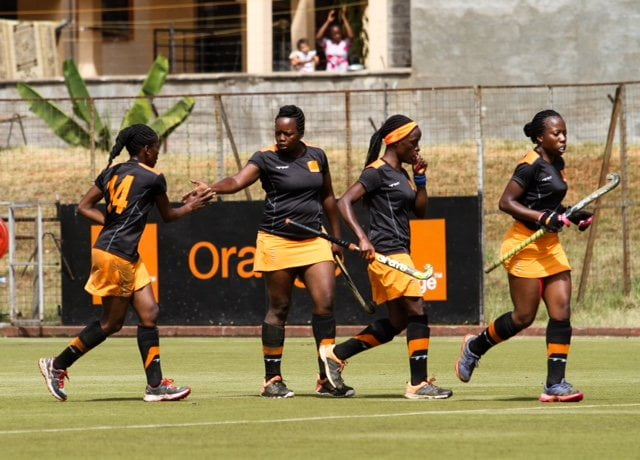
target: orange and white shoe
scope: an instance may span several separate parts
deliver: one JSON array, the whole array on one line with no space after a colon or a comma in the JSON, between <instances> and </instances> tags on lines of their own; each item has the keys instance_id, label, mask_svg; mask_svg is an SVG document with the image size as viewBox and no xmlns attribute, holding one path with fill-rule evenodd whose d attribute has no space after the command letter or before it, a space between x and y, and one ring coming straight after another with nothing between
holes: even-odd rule
<instances>
[{"instance_id":1,"label":"orange and white shoe","mask_svg":"<svg viewBox=\"0 0 640 460\"><path fill-rule=\"evenodd\" d=\"M408 399L449 399L453 394L452 390L442 388L434 384L435 378L433 378L422 382L417 385L412 385L408 382L404 397Z\"/></svg>"},{"instance_id":2,"label":"orange and white shoe","mask_svg":"<svg viewBox=\"0 0 640 460\"><path fill-rule=\"evenodd\" d=\"M324 364L326 375L330 383L334 388L339 389L345 386L345 384L342 378L341 374L347 362L339 359L334 353L335 344L331 344L329 345L321 345L319 348L319 354L320 358Z\"/></svg>"},{"instance_id":3,"label":"orange and white shoe","mask_svg":"<svg viewBox=\"0 0 640 460\"><path fill-rule=\"evenodd\" d=\"M263 383L261 394L262 397L273 398L290 398L295 396L295 393L287 387L280 375L277 375L268 380Z\"/></svg>"},{"instance_id":4,"label":"orange and white shoe","mask_svg":"<svg viewBox=\"0 0 640 460\"><path fill-rule=\"evenodd\" d=\"M144 395L143 400L147 402L174 401L180 400L186 398L191 392L191 388L187 387L176 387L173 383L173 379L163 379L160 384L156 387L147 386Z\"/></svg>"}]
</instances>

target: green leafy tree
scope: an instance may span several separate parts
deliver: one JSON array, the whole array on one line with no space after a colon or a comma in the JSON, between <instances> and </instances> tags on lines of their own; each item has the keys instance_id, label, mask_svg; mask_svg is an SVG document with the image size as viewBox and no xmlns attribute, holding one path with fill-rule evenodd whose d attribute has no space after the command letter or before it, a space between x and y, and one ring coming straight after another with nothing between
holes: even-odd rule
<instances>
[{"instance_id":1,"label":"green leafy tree","mask_svg":"<svg viewBox=\"0 0 640 460\"><path fill-rule=\"evenodd\" d=\"M63 65L63 73L66 87L72 101L74 117L66 113L55 104L42 97L36 90L24 83L17 83L17 90L22 98L29 103L29 109L40 118L63 140L71 145L91 148L91 128L95 134L94 139L96 147L108 151L112 145L110 128L101 118L90 95L85 82L80 75L74 60L66 60ZM192 112L195 102L194 98L187 97L182 99L162 115L157 115L152 103L153 97L159 94L166 80L169 70L168 60L162 56L158 56L153 64L133 105L124 116L120 129L139 123L148 124L157 132L161 140L165 139L181 124L185 121Z\"/></svg>"}]
</instances>

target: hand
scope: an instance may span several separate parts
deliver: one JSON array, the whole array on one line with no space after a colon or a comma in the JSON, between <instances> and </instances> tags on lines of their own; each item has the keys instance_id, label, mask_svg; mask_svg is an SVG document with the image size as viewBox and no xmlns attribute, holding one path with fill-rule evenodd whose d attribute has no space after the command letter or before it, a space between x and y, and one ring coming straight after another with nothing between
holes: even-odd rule
<instances>
[{"instance_id":1,"label":"hand","mask_svg":"<svg viewBox=\"0 0 640 460\"><path fill-rule=\"evenodd\" d=\"M592 224L594 217L592 213L585 211L577 211L570 214L568 218L572 223L578 226L579 231L585 231Z\"/></svg>"},{"instance_id":2,"label":"hand","mask_svg":"<svg viewBox=\"0 0 640 460\"><path fill-rule=\"evenodd\" d=\"M334 21L336 17L336 13L334 9L333 9L329 11L327 18L327 22L329 23Z\"/></svg>"},{"instance_id":3,"label":"hand","mask_svg":"<svg viewBox=\"0 0 640 460\"><path fill-rule=\"evenodd\" d=\"M334 243L332 243L331 246L332 253L334 256L335 257L337 256L338 257L342 260L344 260L343 250L342 246L340 246Z\"/></svg>"},{"instance_id":4,"label":"hand","mask_svg":"<svg viewBox=\"0 0 640 460\"><path fill-rule=\"evenodd\" d=\"M197 190L210 190L208 185L203 181L197 180L191 180L192 185L193 184L197 186L189 192L182 196L181 201L184 203L186 203L189 196L192 195L196 195ZM214 191L214 195L215 197L215 193Z\"/></svg>"},{"instance_id":5,"label":"hand","mask_svg":"<svg viewBox=\"0 0 640 460\"><path fill-rule=\"evenodd\" d=\"M375 259L375 249L367 237L362 237L359 241L360 257L368 261L369 262L373 262Z\"/></svg>"},{"instance_id":6,"label":"hand","mask_svg":"<svg viewBox=\"0 0 640 460\"><path fill-rule=\"evenodd\" d=\"M190 205L193 211L203 208L210 201L216 196L215 192L207 186L206 188L196 187L193 191L186 195L186 198L182 201L184 201L185 205Z\"/></svg>"},{"instance_id":7,"label":"hand","mask_svg":"<svg viewBox=\"0 0 640 460\"><path fill-rule=\"evenodd\" d=\"M412 162L412 167L414 176L424 176L426 173L426 169L427 171L428 164L424 159L424 158L418 155L415 155Z\"/></svg>"},{"instance_id":8,"label":"hand","mask_svg":"<svg viewBox=\"0 0 640 460\"><path fill-rule=\"evenodd\" d=\"M562 230L564 226L569 227L571 223L569 219L565 215L565 214L554 211L549 210L545 210L537 219L538 224L542 226L546 231L554 233Z\"/></svg>"}]
</instances>

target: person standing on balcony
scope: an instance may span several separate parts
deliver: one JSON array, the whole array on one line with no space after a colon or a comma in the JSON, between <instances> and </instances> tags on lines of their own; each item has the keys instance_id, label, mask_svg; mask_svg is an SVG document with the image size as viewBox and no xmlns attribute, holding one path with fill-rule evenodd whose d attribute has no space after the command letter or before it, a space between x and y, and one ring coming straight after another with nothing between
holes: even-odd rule
<instances>
[{"instance_id":1,"label":"person standing on balcony","mask_svg":"<svg viewBox=\"0 0 640 460\"><path fill-rule=\"evenodd\" d=\"M292 300L292 292L296 278L304 282L313 302L311 325L317 348L323 345L335 343L336 325L333 313L335 292L334 254L341 256L342 248L319 237L309 237L286 223L288 218L320 231L324 213L334 235L340 237L340 225L327 157L322 149L308 145L302 141L305 130L305 117L303 111L295 105L287 105L280 108L275 118L275 144L255 152L246 165L234 176L225 178L209 186L201 181L194 181L197 190L209 187L217 194L232 194L242 190L260 180L266 194L265 205L257 237L254 270L263 273L267 288L268 302L267 311L262 326L262 344L265 373L261 396L268 398L290 398L295 394L284 382L281 369L285 338L285 327ZM323 364L318 357L319 374L315 392L320 397L352 397L355 393L353 389L343 384L338 388L332 386L326 376Z\"/></svg>"},{"instance_id":2,"label":"person standing on balcony","mask_svg":"<svg viewBox=\"0 0 640 460\"><path fill-rule=\"evenodd\" d=\"M329 12L326 20L316 34L316 39L319 47L323 50L326 57L326 71L343 72L348 71L349 63L349 51L354 37L352 29L346 14L346 7L341 8L341 18L346 34L346 39L339 24L334 24L336 17L336 11L333 9ZM325 37L328 29L329 37Z\"/></svg>"},{"instance_id":3,"label":"person standing on balcony","mask_svg":"<svg viewBox=\"0 0 640 460\"><path fill-rule=\"evenodd\" d=\"M92 264L90 276L84 288L91 294L102 298L102 317L86 326L56 358L40 358L39 367L49 391L58 400L67 401L67 394L64 387L68 367L122 328L128 308L132 305L140 321L137 330L137 341L147 379L143 400L148 402L174 401L186 398L191 392L190 387L175 387L171 379L163 378L160 362L159 332L157 326L159 308L153 293L150 276L138 252L138 246L150 211L156 206L165 222L173 221L204 207L215 195L210 189L204 188L189 196L183 206L173 209L167 195L167 186L165 176L154 168L159 154L159 138L155 131L146 125L136 124L120 131L109 157L108 165L98 176L78 205L78 213L102 227L91 253ZM129 161L110 166L125 146L130 155ZM106 203L106 215L95 206L104 198Z\"/></svg>"},{"instance_id":4,"label":"person standing on balcony","mask_svg":"<svg viewBox=\"0 0 640 460\"><path fill-rule=\"evenodd\" d=\"M464 337L461 353L455 365L455 373L462 382L469 381L482 356L499 343L506 341L531 325L535 319L541 299L545 302L549 318L546 330L547 358L547 371L546 384L539 398L540 402L579 402L585 396L564 379L572 334L570 301L572 286L570 265L557 233L572 222L583 232L592 223L593 215L585 211L574 212L568 217L564 215L567 209L561 203L567 192L568 186L564 171L565 163L563 157L567 147L567 129L563 117L554 110L544 110L536 114L531 121L524 126L524 133L536 146L519 161L499 201L500 210L512 216L516 220L506 234L501 247L501 254L507 254L541 228L547 230L544 235L504 262L508 275L510 295L514 305L513 311L505 313L496 319L479 336L469 335Z\"/></svg>"}]
</instances>

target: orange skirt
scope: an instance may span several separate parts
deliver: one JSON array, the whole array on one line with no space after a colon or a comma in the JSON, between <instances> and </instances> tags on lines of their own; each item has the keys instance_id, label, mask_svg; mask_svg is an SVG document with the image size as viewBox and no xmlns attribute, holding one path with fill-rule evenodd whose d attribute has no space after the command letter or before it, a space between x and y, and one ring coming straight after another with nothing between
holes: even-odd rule
<instances>
[{"instance_id":1,"label":"orange skirt","mask_svg":"<svg viewBox=\"0 0 640 460\"><path fill-rule=\"evenodd\" d=\"M256 247L256 251L254 261L254 271L261 272L267 272L302 266L306 266L321 262L328 261L333 262L333 255L331 249L331 244L326 240L319 237L298 241L285 238L259 231L257 236Z\"/></svg>"},{"instance_id":2,"label":"orange skirt","mask_svg":"<svg viewBox=\"0 0 640 460\"><path fill-rule=\"evenodd\" d=\"M403 297L422 297L427 285L420 282L421 281L377 261L368 264L368 274L371 285L373 301L378 305L382 305L388 301ZM410 267L415 268L412 260L409 254L402 253L391 255L389 257Z\"/></svg>"},{"instance_id":3,"label":"orange skirt","mask_svg":"<svg viewBox=\"0 0 640 460\"><path fill-rule=\"evenodd\" d=\"M131 297L135 291L141 289L151 282L147 269L141 259L134 263L102 250L93 248L91 253L92 263L90 276L85 286L85 290L91 294L101 297L113 296L118 297Z\"/></svg>"},{"instance_id":4,"label":"orange skirt","mask_svg":"<svg viewBox=\"0 0 640 460\"><path fill-rule=\"evenodd\" d=\"M544 278L562 272L571 270L566 254L560 242L558 233L547 233L526 247L503 264L511 275L524 278ZM531 236L535 231L528 229L523 223L516 221L512 227L506 232L500 251L500 256L507 253L512 249Z\"/></svg>"}]
</instances>

